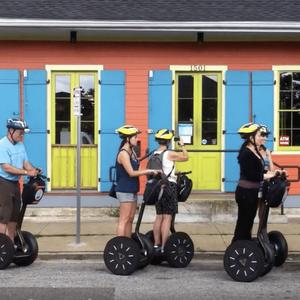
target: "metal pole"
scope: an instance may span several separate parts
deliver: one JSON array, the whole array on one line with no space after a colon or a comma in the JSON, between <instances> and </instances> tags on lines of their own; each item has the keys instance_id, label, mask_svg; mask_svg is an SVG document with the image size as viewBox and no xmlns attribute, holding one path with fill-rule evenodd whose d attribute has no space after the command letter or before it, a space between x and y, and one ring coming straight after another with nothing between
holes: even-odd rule
<instances>
[{"instance_id":1,"label":"metal pole","mask_svg":"<svg viewBox=\"0 0 300 300\"><path fill-rule=\"evenodd\" d=\"M77 205L76 224L76 243L79 244L80 242L80 221L81 201L81 118L80 113L78 117L77 115L77 156L76 154L77 160Z\"/></svg>"},{"instance_id":2,"label":"metal pole","mask_svg":"<svg viewBox=\"0 0 300 300\"><path fill-rule=\"evenodd\" d=\"M252 72L249 72L249 122L255 122L255 120L253 120L253 100L252 89L253 85Z\"/></svg>"}]
</instances>

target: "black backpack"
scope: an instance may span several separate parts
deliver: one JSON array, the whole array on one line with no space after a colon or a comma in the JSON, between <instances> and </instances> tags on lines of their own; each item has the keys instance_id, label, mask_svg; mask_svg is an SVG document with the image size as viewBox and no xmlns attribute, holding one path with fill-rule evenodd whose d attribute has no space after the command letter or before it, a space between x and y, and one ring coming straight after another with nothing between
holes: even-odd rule
<instances>
[{"instance_id":1,"label":"black backpack","mask_svg":"<svg viewBox=\"0 0 300 300\"><path fill-rule=\"evenodd\" d=\"M23 186L22 197L23 204L38 204L39 202L42 198L44 194L45 188L45 181L39 176L35 177L30 177L30 180Z\"/></svg>"},{"instance_id":2,"label":"black backpack","mask_svg":"<svg viewBox=\"0 0 300 300\"><path fill-rule=\"evenodd\" d=\"M172 197L172 191L169 186L168 178L171 174L173 170L167 175L163 173L162 166L163 155L167 150L160 153L155 153L151 154L147 164L147 169L161 170L163 174L155 176L151 175L147 176L147 180L143 197L144 202L148 205L153 205L163 197L161 196L168 197Z\"/></svg>"},{"instance_id":3,"label":"black backpack","mask_svg":"<svg viewBox=\"0 0 300 300\"><path fill-rule=\"evenodd\" d=\"M284 201L287 194L287 191L288 183L285 177L279 176L277 176L272 178L268 181L265 181L264 186L264 198L266 202L269 207L277 207Z\"/></svg>"},{"instance_id":4,"label":"black backpack","mask_svg":"<svg viewBox=\"0 0 300 300\"><path fill-rule=\"evenodd\" d=\"M177 177L177 192L178 202L185 202L188 198L192 190L193 184L192 180L187 176L184 174L178 174Z\"/></svg>"}]
</instances>

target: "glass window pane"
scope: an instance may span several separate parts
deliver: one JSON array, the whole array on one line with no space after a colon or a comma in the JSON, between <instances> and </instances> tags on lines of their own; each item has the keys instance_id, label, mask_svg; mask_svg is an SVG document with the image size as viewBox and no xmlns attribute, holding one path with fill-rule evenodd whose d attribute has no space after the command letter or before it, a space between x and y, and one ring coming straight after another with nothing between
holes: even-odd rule
<instances>
[{"instance_id":1,"label":"glass window pane","mask_svg":"<svg viewBox=\"0 0 300 300\"><path fill-rule=\"evenodd\" d=\"M70 98L70 76L66 75L58 75L54 78L56 78L56 86L55 84L56 92L56 97L65 97Z\"/></svg>"},{"instance_id":2,"label":"glass window pane","mask_svg":"<svg viewBox=\"0 0 300 300\"><path fill-rule=\"evenodd\" d=\"M292 127L290 128L295 129L300 129L300 111L298 112L293 112L292 115Z\"/></svg>"},{"instance_id":3,"label":"glass window pane","mask_svg":"<svg viewBox=\"0 0 300 300\"><path fill-rule=\"evenodd\" d=\"M292 142L291 146L300 146L300 130L293 130L292 133Z\"/></svg>"},{"instance_id":4,"label":"glass window pane","mask_svg":"<svg viewBox=\"0 0 300 300\"><path fill-rule=\"evenodd\" d=\"M280 92L280 109L291 109L291 92L283 91L284 92Z\"/></svg>"},{"instance_id":5,"label":"glass window pane","mask_svg":"<svg viewBox=\"0 0 300 300\"><path fill-rule=\"evenodd\" d=\"M300 109L300 90L298 91L293 91L293 102L292 109Z\"/></svg>"},{"instance_id":6,"label":"glass window pane","mask_svg":"<svg viewBox=\"0 0 300 300\"><path fill-rule=\"evenodd\" d=\"M209 122L203 122L202 125L202 139L201 144L204 145L216 145L217 143L217 123L215 122L207 123Z\"/></svg>"},{"instance_id":7,"label":"glass window pane","mask_svg":"<svg viewBox=\"0 0 300 300\"><path fill-rule=\"evenodd\" d=\"M55 107L56 113L56 121L70 121L70 103L69 99L63 99L57 98L56 101L56 109Z\"/></svg>"},{"instance_id":8,"label":"glass window pane","mask_svg":"<svg viewBox=\"0 0 300 300\"><path fill-rule=\"evenodd\" d=\"M280 112L280 129L291 129L291 112Z\"/></svg>"},{"instance_id":9,"label":"glass window pane","mask_svg":"<svg viewBox=\"0 0 300 300\"><path fill-rule=\"evenodd\" d=\"M292 79L293 85L293 89L296 90L300 90L300 72L293 72L293 81Z\"/></svg>"},{"instance_id":10,"label":"glass window pane","mask_svg":"<svg viewBox=\"0 0 300 300\"><path fill-rule=\"evenodd\" d=\"M217 76L204 76L203 74L202 79L202 97L205 98L217 98L217 93L218 89L217 82Z\"/></svg>"},{"instance_id":11,"label":"glass window pane","mask_svg":"<svg viewBox=\"0 0 300 300\"><path fill-rule=\"evenodd\" d=\"M56 122L56 139L55 143L58 144L70 144L70 122Z\"/></svg>"},{"instance_id":12,"label":"glass window pane","mask_svg":"<svg viewBox=\"0 0 300 300\"><path fill-rule=\"evenodd\" d=\"M194 81L193 76L187 75L178 76L178 122L193 122L193 112L194 100L193 96L194 92Z\"/></svg>"},{"instance_id":13,"label":"glass window pane","mask_svg":"<svg viewBox=\"0 0 300 300\"><path fill-rule=\"evenodd\" d=\"M286 72L280 74L280 90L291 90L292 88L292 73Z\"/></svg>"},{"instance_id":14,"label":"glass window pane","mask_svg":"<svg viewBox=\"0 0 300 300\"><path fill-rule=\"evenodd\" d=\"M217 121L217 99L208 99L210 100L203 99L202 104L202 121Z\"/></svg>"},{"instance_id":15,"label":"glass window pane","mask_svg":"<svg viewBox=\"0 0 300 300\"><path fill-rule=\"evenodd\" d=\"M179 84L178 97L181 98L193 98L194 90L194 81L193 76L189 75L180 75L178 78L178 86Z\"/></svg>"},{"instance_id":16,"label":"glass window pane","mask_svg":"<svg viewBox=\"0 0 300 300\"><path fill-rule=\"evenodd\" d=\"M81 125L81 143L84 144L94 144L94 122L82 122Z\"/></svg>"},{"instance_id":17,"label":"glass window pane","mask_svg":"<svg viewBox=\"0 0 300 300\"><path fill-rule=\"evenodd\" d=\"M94 93L94 76L90 75L80 75L80 85L82 89L81 96L81 112L82 114L81 119L83 120L87 120L94 121L95 104Z\"/></svg>"}]
</instances>

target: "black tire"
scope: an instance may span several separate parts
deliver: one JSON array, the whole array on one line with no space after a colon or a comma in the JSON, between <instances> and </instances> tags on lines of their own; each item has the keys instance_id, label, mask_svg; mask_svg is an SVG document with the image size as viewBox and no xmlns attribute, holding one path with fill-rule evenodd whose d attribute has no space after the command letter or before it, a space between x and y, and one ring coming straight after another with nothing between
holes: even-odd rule
<instances>
[{"instance_id":1,"label":"black tire","mask_svg":"<svg viewBox=\"0 0 300 300\"><path fill-rule=\"evenodd\" d=\"M164 256L159 256L155 255L154 251L151 259L150 264L154 265L158 265L162 263L164 260ZM153 245L154 243L154 237L153 230L150 231L145 234L146 238L150 240L152 243Z\"/></svg>"},{"instance_id":2,"label":"black tire","mask_svg":"<svg viewBox=\"0 0 300 300\"><path fill-rule=\"evenodd\" d=\"M141 238L144 245L144 249L136 233L133 233L132 235L132 239L138 244L140 251L140 257L138 265L138 268L143 268L148 265L151 261L153 256L153 242L143 234L139 233L140 238Z\"/></svg>"},{"instance_id":3,"label":"black tire","mask_svg":"<svg viewBox=\"0 0 300 300\"><path fill-rule=\"evenodd\" d=\"M33 234L29 232L25 231L21 231L21 233L24 239L25 243L26 250L25 254L22 250L19 249L22 249L19 237L17 235L15 238L15 245L17 245L17 250L14 258L13 261L16 265L21 266L26 266L30 265L35 261L38 256L38 254L39 250L37 241Z\"/></svg>"},{"instance_id":4,"label":"black tire","mask_svg":"<svg viewBox=\"0 0 300 300\"><path fill-rule=\"evenodd\" d=\"M264 265L264 256L262 251L255 241L239 240L234 242L226 249L223 260L224 268L227 273L233 280L241 282L250 282L254 280L259 277L262 272Z\"/></svg>"},{"instance_id":5,"label":"black tire","mask_svg":"<svg viewBox=\"0 0 300 300\"><path fill-rule=\"evenodd\" d=\"M137 243L133 239L126 237L115 237L108 241L104 250L104 261L106 266L113 274L118 275L129 275L133 273L137 269L140 258L140 249Z\"/></svg>"},{"instance_id":6,"label":"black tire","mask_svg":"<svg viewBox=\"0 0 300 300\"><path fill-rule=\"evenodd\" d=\"M4 269L8 267L9 265L13 260L14 254L14 246L11 240L8 236L4 234L0 234L0 269Z\"/></svg>"},{"instance_id":7,"label":"black tire","mask_svg":"<svg viewBox=\"0 0 300 300\"><path fill-rule=\"evenodd\" d=\"M286 240L282 233L278 231L272 231L268 233L268 236L271 244L273 245L275 253L275 259L274 264L276 267L280 266L286 261L288 254L288 245Z\"/></svg>"},{"instance_id":8,"label":"black tire","mask_svg":"<svg viewBox=\"0 0 300 300\"><path fill-rule=\"evenodd\" d=\"M177 268L183 268L189 265L194 255L194 245L192 240L189 236L189 235L183 232L176 232L172 234L171 235L167 241L164 249L166 258L170 266Z\"/></svg>"}]
</instances>

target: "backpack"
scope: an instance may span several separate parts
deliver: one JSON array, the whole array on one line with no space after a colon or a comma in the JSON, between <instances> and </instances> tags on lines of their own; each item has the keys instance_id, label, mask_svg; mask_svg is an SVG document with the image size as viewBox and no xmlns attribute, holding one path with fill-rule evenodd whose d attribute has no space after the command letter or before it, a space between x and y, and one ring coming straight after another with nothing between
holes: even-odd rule
<instances>
[{"instance_id":1,"label":"backpack","mask_svg":"<svg viewBox=\"0 0 300 300\"><path fill-rule=\"evenodd\" d=\"M288 183L286 179L280 176L275 176L277 177L272 178L268 181L264 181L264 197L266 202L269 207L278 207L285 199L287 195L287 191Z\"/></svg>"},{"instance_id":2,"label":"backpack","mask_svg":"<svg viewBox=\"0 0 300 300\"><path fill-rule=\"evenodd\" d=\"M168 197L172 197L171 190L169 187L169 183L168 178L171 174L173 170L167 175L163 173L160 175L155 176L151 175L147 176L147 180L143 197L144 202L148 205L153 205L163 197L161 196ZM162 165L163 155L167 150L160 153L155 153L151 154L147 164L147 169L159 170L163 171Z\"/></svg>"},{"instance_id":3,"label":"backpack","mask_svg":"<svg viewBox=\"0 0 300 300\"><path fill-rule=\"evenodd\" d=\"M184 174L178 174L177 177L177 192L178 202L185 202L188 198L191 192L193 184L192 180L187 176Z\"/></svg>"}]
</instances>

